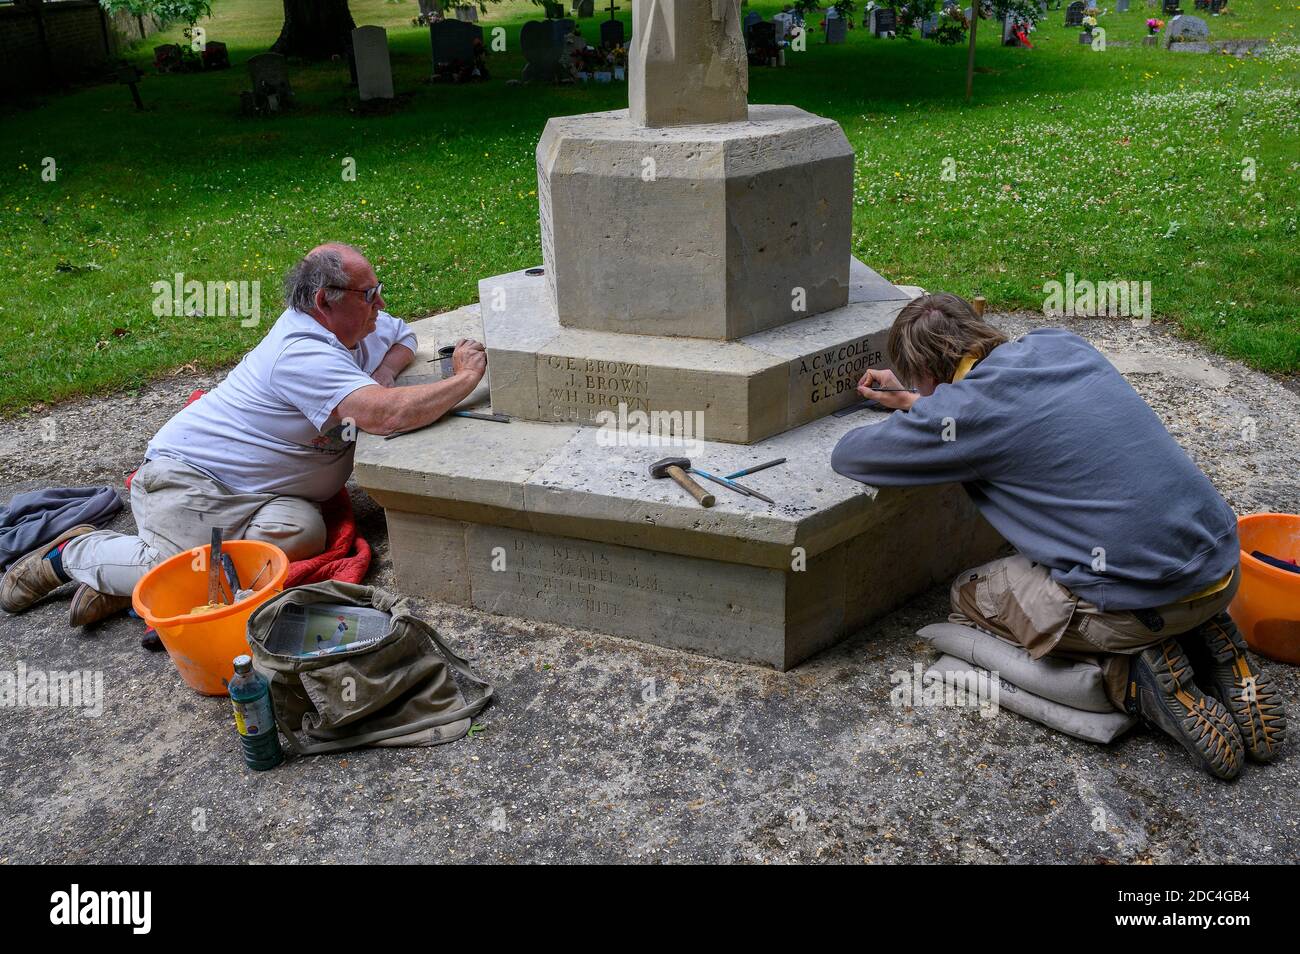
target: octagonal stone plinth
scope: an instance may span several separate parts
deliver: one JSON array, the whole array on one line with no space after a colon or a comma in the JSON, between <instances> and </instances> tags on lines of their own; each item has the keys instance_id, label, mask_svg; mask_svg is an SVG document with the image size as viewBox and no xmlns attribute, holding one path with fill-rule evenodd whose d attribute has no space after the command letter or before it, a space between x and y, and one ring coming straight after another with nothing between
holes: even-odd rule
<instances>
[{"instance_id":1,"label":"octagonal stone plinth","mask_svg":"<svg viewBox=\"0 0 1300 954\"><path fill-rule=\"evenodd\" d=\"M838 125L794 106L750 106L748 121L653 128L637 126L621 111L549 119L537 151L541 230L547 283L560 324L569 328L638 334L733 340L839 307L848 301L854 151Z\"/></svg>"}]
</instances>

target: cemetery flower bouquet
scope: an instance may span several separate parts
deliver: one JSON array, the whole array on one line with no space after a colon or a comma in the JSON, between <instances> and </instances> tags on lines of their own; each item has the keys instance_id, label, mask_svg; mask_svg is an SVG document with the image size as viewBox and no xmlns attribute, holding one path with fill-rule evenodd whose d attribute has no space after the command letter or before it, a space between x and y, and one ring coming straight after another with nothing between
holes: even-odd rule
<instances>
[{"instance_id":1,"label":"cemetery flower bouquet","mask_svg":"<svg viewBox=\"0 0 1300 954\"><path fill-rule=\"evenodd\" d=\"M603 69L606 64L603 53L595 48L588 46L581 49L574 49L571 54L573 64L572 71L575 75L590 74Z\"/></svg>"}]
</instances>

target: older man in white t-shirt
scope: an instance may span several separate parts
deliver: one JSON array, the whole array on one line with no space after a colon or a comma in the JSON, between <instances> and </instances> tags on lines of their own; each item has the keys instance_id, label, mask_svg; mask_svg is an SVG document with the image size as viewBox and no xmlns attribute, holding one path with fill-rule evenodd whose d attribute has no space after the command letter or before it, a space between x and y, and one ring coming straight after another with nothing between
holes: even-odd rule
<instances>
[{"instance_id":1,"label":"older man in white t-shirt","mask_svg":"<svg viewBox=\"0 0 1300 954\"><path fill-rule=\"evenodd\" d=\"M465 339L456 345L452 376L436 383L394 388L395 376L412 361L418 343L406 323L384 312L383 288L365 257L351 245L329 244L315 248L291 269L285 280L286 309L266 336L216 388L179 412L155 435L131 484L131 503L139 535L123 535L82 525L15 562L0 583L0 607L11 613L20 612L66 582L78 582L70 613L71 625L89 625L126 608L136 582L152 567L178 552L210 543L212 527L222 527L226 539L252 539L275 543L293 560L313 556L325 549L326 529L318 506L343 488L352 470L355 430L384 434L424 426L442 417L474 389L487 369L483 344Z\"/></svg>"}]
</instances>

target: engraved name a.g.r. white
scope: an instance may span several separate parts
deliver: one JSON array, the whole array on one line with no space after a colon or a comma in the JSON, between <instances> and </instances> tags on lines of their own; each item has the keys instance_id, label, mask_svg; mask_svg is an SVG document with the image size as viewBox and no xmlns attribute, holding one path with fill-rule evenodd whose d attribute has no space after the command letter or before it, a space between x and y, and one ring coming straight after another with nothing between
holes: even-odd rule
<instances>
[{"instance_id":1,"label":"engraved name a.g.r. white","mask_svg":"<svg viewBox=\"0 0 1300 954\"><path fill-rule=\"evenodd\" d=\"M526 597L545 605L566 607L600 615L615 617L622 616L625 609L619 602L621 592L639 591L657 593L662 589L656 573L643 574L637 567L615 566L607 554L594 549L564 545L540 545L517 538L513 542L516 564L512 574L515 582Z\"/></svg>"}]
</instances>

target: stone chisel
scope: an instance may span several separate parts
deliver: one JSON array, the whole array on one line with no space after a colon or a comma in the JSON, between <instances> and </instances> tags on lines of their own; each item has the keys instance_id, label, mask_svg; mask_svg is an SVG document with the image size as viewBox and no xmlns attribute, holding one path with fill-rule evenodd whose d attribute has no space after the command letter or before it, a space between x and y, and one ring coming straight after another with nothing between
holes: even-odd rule
<instances>
[{"instance_id":1,"label":"stone chisel","mask_svg":"<svg viewBox=\"0 0 1300 954\"><path fill-rule=\"evenodd\" d=\"M490 414L465 410L452 410L443 416L454 416L503 423L511 423L512 419L508 415L498 414ZM389 440L407 434L416 432L432 426L439 421L434 421L427 425L417 428L393 432L387 435L382 439Z\"/></svg>"},{"instance_id":2,"label":"stone chisel","mask_svg":"<svg viewBox=\"0 0 1300 954\"><path fill-rule=\"evenodd\" d=\"M503 423L509 423L513 421L509 416L502 414L477 412L466 410L454 410L448 413L452 416Z\"/></svg>"},{"instance_id":3,"label":"stone chisel","mask_svg":"<svg viewBox=\"0 0 1300 954\"><path fill-rule=\"evenodd\" d=\"M222 557L222 527L213 527L211 531L211 540L208 566L207 587L208 605L222 605L224 601L221 591L220 580Z\"/></svg>"},{"instance_id":4,"label":"stone chisel","mask_svg":"<svg viewBox=\"0 0 1300 954\"><path fill-rule=\"evenodd\" d=\"M726 478L719 477L708 472L692 467L689 472L732 490L743 495L753 497L774 505L773 500L753 490Z\"/></svg>"},{"instance_id":5,"label":"stone chisel","mask_svg":"<svg viewBox=\"0 0 1300 954\"><path fill-rule=\"evenodd\" d=\"M223 552L221 556L222 567L228 584L233 602L235 601L239 592L242 588L235 565L229 553Z\"/></svg>"},{"instance_id":6,"label":"stone chisel","mask_svg":"<svg viewBox=\"0 0 1300 954\"><path fill-rule=\"evenodd\" d=\"M785 463L788 460L785 458L778 459L755 465L729 474L723 475L724 479L731 480L761 471L765 469Z\"/></svg>"}]
</instances>

